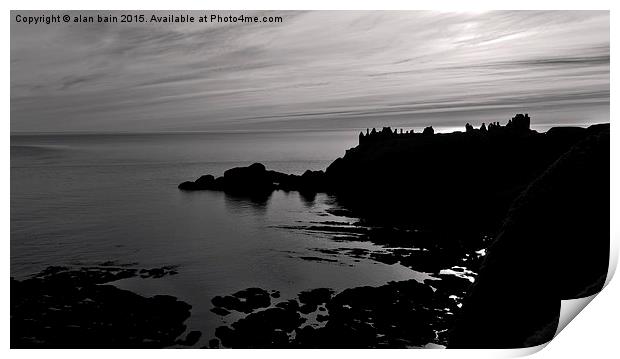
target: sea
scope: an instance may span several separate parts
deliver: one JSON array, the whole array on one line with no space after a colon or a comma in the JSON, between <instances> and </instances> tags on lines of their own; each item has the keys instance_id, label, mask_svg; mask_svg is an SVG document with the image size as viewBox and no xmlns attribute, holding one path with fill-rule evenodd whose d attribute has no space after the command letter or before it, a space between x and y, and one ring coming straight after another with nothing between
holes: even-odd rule
<instances>
[{"instance_id":1,"label":"sea","mask_svg":"<svg viewBox=\"0 0 620 359\"><path fill-rule=\"evenodd\" d=\"M366 285L377 286L392 281L413 279L423 280L429 276L397 264L388 265L369 259L353 258L345 254L325 257L325 249L350 248L381 250L377 245L362 241L335 241L333 234L303 230L304 226L316 223L337 223L344 226L355 225L358 219L339 215L337 200L326 193L309 198L296 192L275 191L268 199L257 201L213 191L184 192L176 188L179 183L206 174L221 175L226 169L261 162L269 169L301 175L307 169L324 171L332 161L357 144L358 130L314 131L209 132L138 134L13 134L11 138L10 253L12 278L25 279L50 266L89 267L109 261L138 268L175 266L179 274L160 278L133 278L117 281L112 284L148 297L159 294L172 295L192 305L192 315L186 322L188 329L202 331L200 346L213 337L215 328L235 321L235 316L221 318L210 311L212 298L252 287L280 291L280 300L286 300L307 289L326 287L336 290Z\"/></svg>"}]
</instances>

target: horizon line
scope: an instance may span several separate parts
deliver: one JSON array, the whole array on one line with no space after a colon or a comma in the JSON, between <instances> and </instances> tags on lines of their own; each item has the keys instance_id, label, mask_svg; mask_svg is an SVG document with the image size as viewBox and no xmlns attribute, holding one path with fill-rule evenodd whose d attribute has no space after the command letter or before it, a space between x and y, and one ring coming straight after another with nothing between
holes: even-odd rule
<instances>
[{"instance_id":1,"label":"horizon line","mask_svg":"<svg viewBox=\"0 0 620 359\"><path fill-rule=\"evenodd\" d=\"M348 131L357 131L364 130L370 127L350 127L348 128L311 128L289 129L248 129L208 130L173 130L151 131L95 131L89 130L82 131L78 130L62 131L10 131L10 136L45 135L156 135L177 134L181 135L186 134L229 134L252 133L297 132L326 132L337 131L341 132ZM555 127L587 127L599 124L610 124L611 121L604 122L562 123L532 123L531 127L545 127L548 129ZM458 128L465 128L465 124L461 125L439 125L417 126L382 126L385 127L391 127L395 129L422 129L429 126L435 129L453 129L452 133ZM383 127L373 127L377 129Z\"/></svg>"}]
</instances>

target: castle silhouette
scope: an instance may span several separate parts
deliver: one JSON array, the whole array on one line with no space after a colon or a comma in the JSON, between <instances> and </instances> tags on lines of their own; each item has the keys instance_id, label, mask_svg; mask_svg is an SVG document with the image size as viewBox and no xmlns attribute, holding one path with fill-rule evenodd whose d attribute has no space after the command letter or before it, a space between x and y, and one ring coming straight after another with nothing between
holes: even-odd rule
<instances>
[{"instance_id":1,"label":"castle silhouette","mask_svg":"<svg viewBox=\"0 0 620 359\"><path fill-rule=\"evenodd\" d=\"M530 130L530 116L526 113L524 114L518 114L511 119L505 126L501 126L499 122L492 122L487 126L483 122L479 129L475 129L470 123L465 124L465 132L482 134L491 133L528 133ZM361 145L387 139L396 138L434 135L434 130L432 126L428 126L420 133L415 133L414 130L393 129L390 127L383 127L381 131L377 131L375 127L371 130L367 128L366 133L360 132L359 137L359 144Z\"/></svg>"}]
</instances>

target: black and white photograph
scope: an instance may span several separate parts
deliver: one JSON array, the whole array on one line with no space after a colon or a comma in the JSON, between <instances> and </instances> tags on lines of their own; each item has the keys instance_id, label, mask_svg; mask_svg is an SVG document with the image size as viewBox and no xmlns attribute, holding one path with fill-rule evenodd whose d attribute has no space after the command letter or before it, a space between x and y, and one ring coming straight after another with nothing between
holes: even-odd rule
<instances>
[{"instance_id":1,"label":"black and white photograph","mask_svg":"<svg viewBox=\"0 0 620 359\"><path fill-rule=\"evenodd\" d=\"M307 10L10 10L10 349L514 349L538 347L551 341L560 329L562 302L596 297L610 277L610 218L610 10Z\"/></svg>"}]
</instances>

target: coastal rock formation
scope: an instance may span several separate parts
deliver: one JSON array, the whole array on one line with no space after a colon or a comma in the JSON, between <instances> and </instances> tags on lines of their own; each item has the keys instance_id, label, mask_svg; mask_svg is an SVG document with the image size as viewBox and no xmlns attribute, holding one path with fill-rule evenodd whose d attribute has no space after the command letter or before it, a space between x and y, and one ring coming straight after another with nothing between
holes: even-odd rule
<instances>
[{"instance_id":1,"label":"coastal rock formation","mask_svg":"<svg viewBox=\"0 0 620 359\"><path fill-rule=\"evenodd\" d=\"M584 130L586 136L556 161L523 192L512 206L497 238L489 249L472 294L464 303L462 315L451 335L449 346L457 348L515 348L539 345L552 339L557 327L560 310L560 300L585 297L598 293L602 288L607 274L609 259L609 203L610 188L609 177L610 143L608 125L600 125ZM548 135L560 135L558 131L576 132L573 128L549 131Z\"/></svg>"},{"instance_id":2,"label":"coastal rock formation","mask_svg":"<svg viewBox=\"0 0 620 359\"><path fill-rule=\"evenodd\" d=\"M442 226L447 220L456 227L498 229L510 204L526 186L561 155L586 135L587 130L582 128L552 128L546 133L539 133L530 129L529 115L517 114L505 127L494 121L479 130L468 124L465 131L436 135L430 126L421 133L385 128L380 131L373 129L359 134L360 142L357 147L347 150L345 156L332 162L325 171L307 171L301 176L267 170L261 163L226 171L223 177L203 176L193 182L185 182L178 186L183 190L221 190L229 193L265 195L274 190L295 190L306 193L327 192L336 194L339 202L355 214L371 221L416 224L412 222Z\"/></svg>"},{"instance_id":3,"label":"coastal rock formation","mask_svg":"<svg viewBox=\"0 0 620 359\"><path fill-rule=\"evenodd\" d=\"M272 179L266 170L265 166L259 163L255 163L247 167L238 167L230 169L224 172L223 179L224 180L216 179L215 183L221 182L224 190L229 192L242 194L261 193L271 192L275 187Z\"/></svg>"},{"instance_id":4,"label":"coastal rock formation","mask_svg":"<svg viewBox=\"0 0 620 359\"><path fill-rule=\"evenodd\" d=\"M228 193L240 195L262 195L270 193L275 189L290 190L296 190L302 192L314 192L325 191L327 187L325 180L325 173L322 171L314 171L308 170L301 175L286 174L271 170L267 170L263 164L259 163L255 163L247 167L238 167L227 170L222 177L215 178L211 175L204 175L193 181L187 181L180 184L178 188L185 191L206 190L220 190Z\"/></svg>"},{"instance_id":5,"label":"coastal rock formation","mask_svg":"<svg viewBox=\"0 0 620 359\"><path fill-rule=\"evenodd\" d=\"M237 292L229 296L217 296L212 299L212 304L216 307L212 311L217 314L226 315L232 310L250 314L254 309L269 307L271 303L271 295L266 291L260 288L247 288L247 289Z\"/></svg>"},{"instance_id":6,"label":"coastal rock formation","mask_svg":"<svg viewBox=\"0 0 620 359\"><path fill-rule=\"evenodd\" d=\"M374 138L372 132L360 145L347 151L345 156L334 161L326 170L326 181L330 191L336 194L341 205L353 211L357 216L379 223L395 223L420 224L443 227L450 222L458 232L462 229L481 229L496 230L513 200L525 189L527 185L573 145L586 135L586 129L574 129L554 128L545 133L538 133L525 128L528 120L525 116L516 116L509 128L494 124L490 130L479 130L469 126L467 131L433 135L415 134L394 134L388 138L380 140Z\"/></svg>"},{"instance_id":7,"label":"coastal rock formation","mask_svg":"<svg viewBox=\"0 0 620 359\"><path fill-rule=\"evenodd\" d=\"M446 329L451 321L453 304L448 304L449 299L441 287L435 291L429 285L420 283L414 280L393 282L377 287L366 286L348 289L336 294L329 288L320 288L300 293L298 299L301 305L294 299L279 303L274 307L254 312L230 325L217 328L215 333L222 345L229 348L396 348L421 347L431 342L443 342ZM449 283L452 291L455 286L463 289L470 284L467 280L455 279ZM316 313L316 322L308 319ZM432 283L436 286L443 285Z\"/></svg>"},{"instance_id":8,"label":"coastal rock formation","mask_svg":"<svg viewBox=\"0 0 620 359\"><path fill-rule=\"evenodd\" d=\"M76 269L61 267L50 267L34 277L20 281L11 278L11 348L162 348L177 345L194 345L200 337L200 332L192 331L183 339L176 339L187 330L184 322L190 315L191 305L166 295L158 295L151 297L144 297L129 291L119 289L106 283L130 277L153 277L176 274L169 268L159 268L141 271L136 269L106 265Z\"/></svg>"},{"instance_id":9,"label":"coastal rock formation","mask_svg":"<svg viewBox=\"0 0 620 359\"><path fill-rule=\"evenodd\" d=\"M263 164L255 163L247 167L236 167L225 171L223 176L216 178L211 175L204 175L193 181L187 181L180 184L178 188L184 190L221 190L236 194L260 194L269 193L275 189L273 181L274 175L272 171L268 172Z\"/></svg>"}]
</instances>

